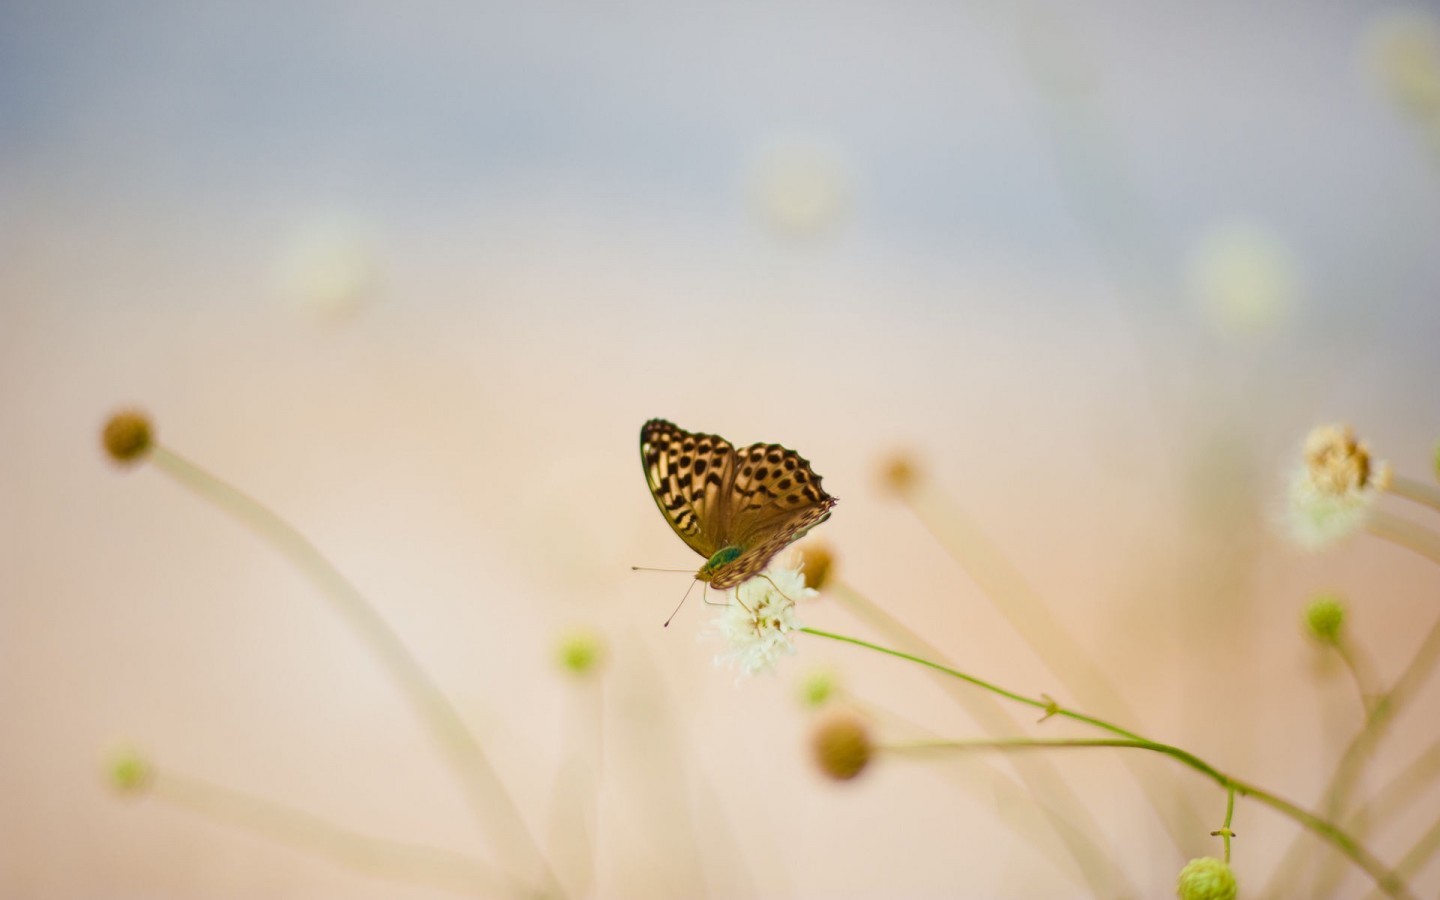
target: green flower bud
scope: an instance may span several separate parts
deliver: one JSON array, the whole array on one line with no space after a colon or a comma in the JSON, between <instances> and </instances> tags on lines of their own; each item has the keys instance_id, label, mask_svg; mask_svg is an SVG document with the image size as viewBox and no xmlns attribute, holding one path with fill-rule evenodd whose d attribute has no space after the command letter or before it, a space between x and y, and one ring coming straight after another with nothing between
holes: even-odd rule
<instances>
[{"instance_id":1,"label":"green flower bud","mask_svg":"<svg viewBox=\"0 0 1440 900\"><path fill-rule=\"evenodd\" d=\"M562 637L556 648L557 660L566 672L576 677L584 677L598 670L603 661L605 648L603 640L596 634L587 630L575 630Z\"/></svg>"},{"instance_id":2,"label":"green flower bud","mask_svg":"<svg viewBox=\"0 0 1440 900\"><path fill-rule=\"evenodd\" d=\"M1306 628L1313 638L1323 643L1333 644L1337 642L1343 627L1346 613L1343 597L1334 593L1325 593L1316 596L1306 608L1304 618Z\"/></svg>"},{"instance_id":3,"label":"green flower bud","mask_svg":"<svg viewBox=\"0 0 1440 900\"><path fill-rule=\"evenodd\" d=\"M119 793L130 795L141 793L148 788L153 779L154 773L153 767L148 760L136 751L127 749L118 752L110 759L107 772L108 779L112 787Z\"/></svg>"},{"instance_id":4,"label":"green flower bud","mask_svg":"<svg viewBox=\"0 0 1440 900\"><path fill-rule=\"evenodd\" d=\"M834 674L830 670L818 669L811 672L804 676L799 685L800 700L804 706L812 708L820 708L833 698L838 689L838 682Z\"/></svg>"},{"instance_id":5,"label":"green flower bud","mask_svg":"<svg viewBox=\"0 0 1440 900\"><path fill-rule=\"evenodd\" d=\"M1228 864L1216 858L1206 857L1192 860L1180 871L1177 883L1177 895L1180 900L1235 900L1238 890L1237 883L1233 872Z\"/></svg>"}]
</instances>

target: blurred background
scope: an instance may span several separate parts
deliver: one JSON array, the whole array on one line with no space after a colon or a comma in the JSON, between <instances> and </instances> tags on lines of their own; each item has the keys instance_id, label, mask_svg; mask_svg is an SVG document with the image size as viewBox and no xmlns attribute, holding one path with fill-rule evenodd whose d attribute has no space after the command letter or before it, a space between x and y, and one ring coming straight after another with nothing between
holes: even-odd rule
<instances>
[{"instance_id":1,"label":"blurred background","mask_svg":"<svg viewBox=\"0 0 1440 900\"><path fill-rule=\"evenodd\" d=\"M98 429L117 408L146 409L165 443L253 494L297 526L363 590L474 726L536 835L550 834L556 809L595 806L592 897L1083 896L1072 865L1002 823L1004 757L883 756L854 783L829 782L811 765L797 680L824 666L850 693L917 726L873 718L878 739L986 734L934 680L904 663L805 636L775 674L736 682L695 599L661 629L688 576L630 572L631 565L697 568L650 500L636 453L640 423L656 415L742 443L776 440L808 457L841 504L820 530L843 580L972 672L1018 691L1080 702L909 506L883 489L881 463L903 451L925 472L924 502L973 519L1123 696L1126 710L1089 707L1312 807L1361 714L1343 671L1300 632L1300 609L1320 589L1350 597L1354 636L1384 681L1398 674L1437 612L1435 566L1368 537L1313 557L1291 549L1270 524L1302 435L1314 424L1348 420L1397 471L1428 480L1440 424L1440 40L1434 7L1120 1L1097 3L738 3L703 10L669 4L0 4L0 411L8 460L0 479L0 892L8 897L437 897L444 889L376 879L287 843L154 797L117 797L102 772L115 746L140 747L157 766L288 805L373 837L495 858L421 723L342 619L269 545L150 466L120 472L99 450ZM1115 863L1114 896L1166 896L1186 859L1221 850L1204 832L1171 841L1115 750L1047 754L1093 816L1094 838ZM1241 800L1234 869L1257 896L1296 832L1293 822ZM1379 749L1369 788L1434 744L1433 717L1407 716ZM1159 757L1135 764L1220 827L1224 793ZM604 637L607 663L595 682L577 683L555 664L556 642L579 626ZM1392 862L1430 825L1440 794L1432 780L1420 808L1372 833L1371 845ZM824 596L801 609L803 623L883 641L864 619ZM1022 734L1083 734L1019 712ZM1361 896L1368 882L1342 867L1341 895ZM1414 879L1422 895L1440 890L1440 866Z\"/></svg>"}]
</instances>

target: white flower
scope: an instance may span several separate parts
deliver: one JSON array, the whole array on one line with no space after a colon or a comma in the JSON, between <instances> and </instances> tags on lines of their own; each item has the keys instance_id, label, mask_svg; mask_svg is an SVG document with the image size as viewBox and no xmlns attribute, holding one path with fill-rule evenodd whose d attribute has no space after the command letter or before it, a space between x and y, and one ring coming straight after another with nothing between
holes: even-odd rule
<instances>
[{"instance_id":1,"label":"white flower","mask_svg":"<svg viewBox=\"0 0 1440 900\"><path fill-rule=\"evenodd\" d=\"M355 312L366 302L379 294L383 279L372 231L362 220L340 217L323 217L303 224L290 239L278 263L277 275L286 294L306 311L321 320L335 322Z\"/></svg>"},{"instance_id":2,"label":"white flower","mask_svg":"<svg viewBox=\"0 0 1440 900\"><path fill-rule=\"evenodd\" d=\"M756 207L766 222L778 232L801 237L815 236L833 228L843 221L849 206L851 175L842 152L827 143L800 138L778 139L762 151L751 174L751 196Z\"/></svg>"},{"instance_id":3,"label":"white flower","mask_svg":"<svg viewBox=\"0 0 1440 900\"><path fill-rule=\"evenodd\" d=\"M1356 439L1353 428L1347 425L1327 425L1312 430L1305 440L1303 459L1292 478L1288 494L1288 525L1295 541L1308 549L1316 549L1353 533L1364 525L1378 494L1388 488L1391 472L1389 463L1372 463L1367 447Z\"/></svg>"},{"instance_id":4,"label":"white flower","mask_svg":"<svg viewBox=\"0 0 1440 900\"><path fill-rule=\"evenodd\" d=\"M1188 275L1192 291L1201 303L1206 316L1221 333L1230 338L1258 337L1274 331L1284 323L1297 303L1300 279L1298 267L1282 238L1259 224L1237 221L1213 229L1201 236L1192 250Z\"/></svg>"},{"instance_id":5,"label":"white flower","mask_svg":"<svg viewBox=\"0 0 1440 900\"><path fill-rule=\"evenodd\" d=\"M775 566L737 587L728 604L712 624L709 633L723 636L730 647L714 657L717 665L728 664L747 676L772 669L780 657L795 653L791 635L800 627L795 618L795 601L816 596L819 592L806 587L803 575L798 567Z\"/></svg>"}]
</instances>

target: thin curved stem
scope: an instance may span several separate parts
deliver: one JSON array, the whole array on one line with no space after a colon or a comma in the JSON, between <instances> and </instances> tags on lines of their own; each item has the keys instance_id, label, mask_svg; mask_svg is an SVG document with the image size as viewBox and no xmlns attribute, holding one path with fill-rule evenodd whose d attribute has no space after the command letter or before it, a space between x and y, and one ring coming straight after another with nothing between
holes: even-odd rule
<instances>
[{"instance_id":1,"label":"thin curved stem","mask_svg":"<svg viewBox=\"0 0 1440 900\"><path fill-rule=\"evenodd\" d=\"M907 491L905 495L909 507L980 589L1009 624L1075 697L1092 708L1098 707L1122 718L1132 719L1136 717L1129 703L1110 681L1106 673L1056 619L1044 598L985 532L983 528L937 489L927 485L924 489ZM1155 791L1137 770L1133 774L1179 852L1186 847L1186 836L1201 832L1205 823L1187 797L1180 793Z\"/></svg>"},{"instance_id":2,"label":"thin curved stem","mask_svg":"<svg viewBox=\"0 0 1440 900\"><path fill-rule=\"evenodd\" d=\"M1074 863L1079 874L1096 896L1134 893L1123 882L1124 876L1108 851L1097 842L1098 828L1093 816L1058 771L1044 759L1036 758L1014 765L1015 772L1033 797L1046 797L1048 802L1038 804L1039 811ZM944 657L939 649L858 591L841 581L837 580L825 589L877 629L905 645L943 661ZM985 693L969 691L948 677L939 682L947 688L971 717L994 735L1019 726L995 698Z\"/></svg>"},{"instance_id":3,"label":"thin curved stem","mask_svg":"<svg viewBox=\"0 0 1440 900\"><path fill-rule=\"evenodd\" d=\"M364 835L302 811L199 779L156 770L148 790L160 800L305 850L352 869L396 881L428 885L472 896L492 896L503 889L503 880L483 862L463 854L437 848L397 843Z\"/></svg>"},{"instance_id":4,"label":"thin curved stem","mask_svg":"<svg viewBox=\"0 0 1440 900\"><path fill-rule=\"evenodd\" d=\"M944 665L901 651L888 648L860 639L807 627L798 630L812 635L859 646L909 661L944 673L982 688L1010 700L1042 710L1047 716L1058 716L1082 722L1132 740L1145 741L1140 735L1099 719L1067 709L1050 700L1032 698L1010 691L992 683Z\"/></svg>"},{"instance_id":5,"label":"thin curved stem","mask_svg":"<svg viewBox=\"0 0 1440 900\"><path fill-rule=\"evenodd\" d=\"M564 892L550 864L471 729L403 642L367 599L305 536L259 501L162 445L153 447L152 461L162 470L250 527L315 583L323 595L330 599L407 697L443 750L464 788L475 815L496 845L497 855L537 866L545 883L545 894L562 897ZM519 879L515 888L523 894L531 891Z\"/></svg>"},{"instance_id":6,"label":"thin curved stem","mask_svg":"<svg viewBox=\"0 0 1440 900\"><path fill-rule=\"evenodd\" d=\"M1322 810L1327 819L1339 820L1363 770L1364 763L1383 736L1391 720L1410 697L1433 673L1440 660L1440 618L1437 618L1408 665L1388 691L1375 698L1364 723L1343 752L1322 796ZM1271 889L1285 882L1300 864L1304 847L1298 837L1288 848L1270 880Z\"/></svg>"},{"instance_id":7,"label":"thin curved stem","mask_svg":"<svg viewBox=\"0 0 1440 900\"><path fill-rule=\"evenodd\" d=\"M1371 715L1381 693L1377 686L1373 668L1362 653L1342 635L1331 644L1349 673L1358 695L1363 712L1367 717Z\"/></svg>"},{"instance_id":8,"label":"thin curved stem","mask_svg":"<svg viewBox=\"0 0 1440 900\"><path fill-rule=\"evenodd\" d=\"M1063 708L1053 701L1025 697L968 674L905 653L857 639L807 627L799 630L805 633L859 646L935 669L1020 703L1045 710L1047 714L1083 722L1110 732L1122 739L1004 739L946 743L951 749L1021 749L1063 746L1129 747L1164 754L1207 776L1224 788L1252 798L1291 818L1334 845L1372 878L1388 896L1409 898L1413 896L1402 878L1386 866L1348 833L1324 818L1249 782L1228 775L1184 749L1153 741L1108 722Z\"/></svg>"},{"instance_id":9,"label":"thin curved stem","mask_svg":"<svg viewBox=\"0 0 1440 900\"><path fill-rule=\"evenodd\" d=\"M1361 805L1356 808L1347 819L1347 827L1354 828L1365 823L1391 819L1425 797L1425 791L1440 773L1440 741L1433 744L1380 787Z\"/></svg>"}]
</instances>

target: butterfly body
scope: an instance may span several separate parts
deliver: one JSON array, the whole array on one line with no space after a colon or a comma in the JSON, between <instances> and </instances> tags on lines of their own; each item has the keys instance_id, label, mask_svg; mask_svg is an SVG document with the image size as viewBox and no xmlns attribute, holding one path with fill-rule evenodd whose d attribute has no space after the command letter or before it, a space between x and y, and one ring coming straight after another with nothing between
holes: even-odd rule
<instances>
[{"instance_id":1,"label":"butterfly body","mask_svg":"<svg viewBox=\"0 0 1440 900\"><path fill-rule=\"evenodd\" d=\"M666 420L652 419L641 428L641 453L647 481L659 509L679 536L706 560L695 576L719 589L734 587L760 573L775 554L825 520L836 501L821 488L821 479L798 454L777 444L761 443L738 449L718 435L686 432Z\"/></svg>"}]
</instances>

